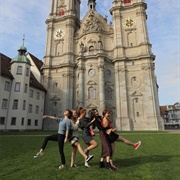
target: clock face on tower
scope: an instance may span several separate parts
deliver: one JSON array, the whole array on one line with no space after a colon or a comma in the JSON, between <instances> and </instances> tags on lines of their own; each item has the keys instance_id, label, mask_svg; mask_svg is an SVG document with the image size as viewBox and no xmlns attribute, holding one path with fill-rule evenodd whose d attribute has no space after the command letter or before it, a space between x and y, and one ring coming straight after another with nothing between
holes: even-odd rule
<instances>
[{"instance_id":1,"label":"clock face on tower","mask_svg":"<svg viewBox=\"0 0 180 180\"><path fill-rule=\"evenodd\" d=\"M126 17L123 23L123 26L126 28L133 28L135 25L135 20L133 18L129 17L127 19Z\"/></svg>"},{"instance_id":2,"label":"clock face on tower","mask_svg":"<svg viewBox=\"0 0 180 180\"><path fill-rule=\"evenodd\" d=\"M54 36L55 39L62 39L63 38L65 34L64 30L60 29L59 29L55 31Z\"/></svg>"}]
</instances>

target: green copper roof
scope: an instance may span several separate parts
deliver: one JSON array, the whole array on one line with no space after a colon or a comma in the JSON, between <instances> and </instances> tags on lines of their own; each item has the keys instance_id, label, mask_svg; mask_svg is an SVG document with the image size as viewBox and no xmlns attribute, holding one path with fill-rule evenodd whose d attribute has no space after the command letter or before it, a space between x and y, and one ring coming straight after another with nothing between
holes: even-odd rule
<instances>
[{"instance_id":1,"label":"green copper roof","mask_svg":"<svg viewBox=\"0 0 180 180\"><path fill-rule=\"evenodd\" d=\"M19 54L18 52L18 55L11 60L11 63L16 62L20 62L27 63L31 65L31 63L29 59L27 58L25 54L26 54L27 50L28 49L24 46L24 42L22 46L20 46L20 48L18 50Z\"/></svg>"},{"instance_id":2,"label":"green copper roof","mask_svg":"<svg viewBox=\"0 0 180 180\"><path fill-rule=\"evenodd\" d=\"M16 62L22 62L27 63L31 65L31 63L29 59L24 55L18 55L12 59L11 62L11 63Z\"/></svg>"}]
</instances>

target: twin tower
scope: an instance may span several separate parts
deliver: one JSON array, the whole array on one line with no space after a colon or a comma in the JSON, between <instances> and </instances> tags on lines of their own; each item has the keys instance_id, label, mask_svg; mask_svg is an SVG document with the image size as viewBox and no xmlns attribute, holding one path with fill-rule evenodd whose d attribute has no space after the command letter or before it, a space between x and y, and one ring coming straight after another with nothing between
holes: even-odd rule
<instances>
[{"instance_id":1,"label":"twin tower","mask_svg":"<svg viewBox=\"0 0 180 180\"><path fill-rule=\"evenodd\" d=\"M158 91L158 87L154 71L155 67L154 61L155 57L152 52L149 40L146 22L147 18L146 12L147 4L142 0L113 0L110 10L112 21L108 23L107 18L98 14L96 7L96 0L91 0L87 1L88 11L82 20L80 18L80 0L52 0L51 11L46 21L47 27L47 31L46 50L44 58L43 75L43 84L48 90L46 98L45 113L51 115L62 117L65 109L75 109L80 106L86 108L87 112L93 108L97 108L100 114L105 109L109 109L111 113L111 119L114 126L119 130L163 130L163 124L159 109ZM44 129L50 130L57 129L57 124L47 119L44 122Z\"/></svg>"}]
</instances>

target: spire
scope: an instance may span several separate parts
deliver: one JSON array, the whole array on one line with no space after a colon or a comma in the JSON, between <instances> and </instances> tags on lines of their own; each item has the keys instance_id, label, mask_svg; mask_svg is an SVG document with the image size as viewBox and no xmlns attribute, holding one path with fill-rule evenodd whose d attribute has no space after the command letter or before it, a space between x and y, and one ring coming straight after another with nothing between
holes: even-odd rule
<instances>
[{"instance_id":1,"label":"spire","mask_svg":"<svg viewBox=\"0 0 180 180\"><path fill-rule=\"evenodd\" d=\"M18 51L20 55L25 55L26 51L27 53L27 49L24 45L25 37L25 35L23 35L23 42L21 47L20 45L20 49L19 47Z\"/></svg>"},{"instance_id":2,"label":"spire","mask_svg":"<svg viewBox=\"0 0 180 180\"><path fill-rule=\"evenodd\" d=\"M10 63L19 62L23 62L27 63L31 65L31 64L30 60L26 57L27 48L24 46L25 36L24 34L23 37L23 42L19 49L18 50L18 55L10 61L12 62Z\"/></svg>"},{"instance_id":3,"label":"spire","mask_svg":"<svg viewBox=\"0 0 180 180\"><path fill-rule=\"evenodd\" d=\"M88 4L89 10L97 11L96 10L96 0L88 0Z\"/></svg>"}]
</instances>

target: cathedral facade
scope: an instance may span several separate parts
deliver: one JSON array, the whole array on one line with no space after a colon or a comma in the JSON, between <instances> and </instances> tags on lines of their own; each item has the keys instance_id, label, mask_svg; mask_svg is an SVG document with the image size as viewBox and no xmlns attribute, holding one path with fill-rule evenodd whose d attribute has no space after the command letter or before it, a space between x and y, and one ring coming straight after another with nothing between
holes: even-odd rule
<instances>
[{"instance_id":1,"label":"cathedral facade","mask_svg":"<svg viewBox=\"0 0 180 180\"><path fill-rule=\"evenodd\" d=\"M45 109L45 113L49 115L62 116L65 109L74 109L81 106L87 109L87 113L92 108L97 108L100 113L105 109L109 109L111 113L111 119L115 127L119 130L163 130L163 123L160 115L158 95L158 87L154 70L156 66L154 62L155 58L151 50L146 22L147 18L146 12L147 4L142 0L113 0L110 10L112 21L107 24L107 17L100 16L96 9L96 0L88 0L88 11L82 20L80 18L80 0L52 0L51 11L46 21L47 27L47 33L46 50L44 58L43 75L43 83L47 90ZM44 129L51 130L57 128L57 124L48 119L44 121Z\"/></svg>"}]
</instances>

